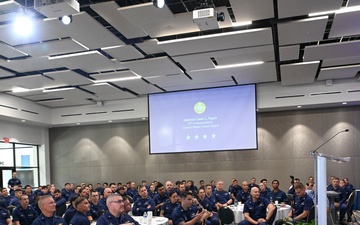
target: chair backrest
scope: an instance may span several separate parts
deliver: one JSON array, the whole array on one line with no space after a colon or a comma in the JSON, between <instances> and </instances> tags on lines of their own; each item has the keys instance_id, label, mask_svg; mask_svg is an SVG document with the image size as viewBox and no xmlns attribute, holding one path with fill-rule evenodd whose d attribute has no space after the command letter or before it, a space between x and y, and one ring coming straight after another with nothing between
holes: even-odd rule
<instances>
[{"instance_id":1,"label":"chair backrest","mask_svg":"<svg viewBox=\"0 0 360 225\"><path fill-rule=\"evenodd\" d=\"M269 219L268 222L268 224L272 225L273 224L277 214L277 208L275 205L275 209L273 213Z\"/></svg>"},{"instance_id":2,"label":"chair backrest","mask_svg":"<svg viewBox=\"0 0 360 225\"><path fill-rule=\"evenodd\" d=\"M63 204L63 205L56 207L56 213L55 213L57 216L61 216L62 217L66 210L66 204Z\"/></svg>"},{"instance_id":3,"label":"chair backrest","mask_svg":"<svg viewBox=\"0 0 360 225\"><path fill-rule=\"evenodd\" d=\"M220 220L222 224L230 224L234 223L235 218L234 213L229 207L221 207L220 209L219 207L218 215Z\"/></svg>"},{"instance_id":4,"label":"chair backrest","mask_svg":"<svg viewBox=\"0 0 360 225\"><path fill-rule=\"evenodd\" d=\"M292 194L287 194L287 198L288 200L287 204L293 207L294 197Z\"/></svg>"},{"instance_id":5,"label":"chair backrest","mask_svg":"<svg viewBox=\"0 0 360 225\"><path fill-rule=\"evenodd\" d=\"M313 220L315 219L315 206L314 204L311 208L306 220L307 223L309 223Z\"/></svg>"},{"instance_id":6,"label":"chair backrest","mask_svg":"<svg viewBox=\"0 0 360 225\"><path fill-rule=\"evenodd\" d=\"M349 196L347 200L348 204L347 202L347 210L351 210L356 198L356 192L354 189L351 194Z\"/></svg>"}]
</instances>

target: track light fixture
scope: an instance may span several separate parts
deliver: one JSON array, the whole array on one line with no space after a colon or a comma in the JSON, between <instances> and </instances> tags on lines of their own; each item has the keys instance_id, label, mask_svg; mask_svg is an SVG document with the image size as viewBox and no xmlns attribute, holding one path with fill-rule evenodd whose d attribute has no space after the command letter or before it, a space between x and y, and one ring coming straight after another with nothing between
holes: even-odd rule
<instances>
[{"instance_id":1,"label":"track light fixture","mask_svg":"<svg viewBox=\"0 0 360 225\"><path fill-rule=\"evenodd\" d=\"M64 25L69 25L72 21L72 15L67 15L65 16L64 16L60 18L59 18L62 22Z\"/></svg>"},{"instance_id":2,"label":"track light fixture","mask_svg":"<svg viewBox=\"0 0 360 225\"><path fill-rule=\"evenodd\" d=\"M165 0L153 0L153 5L157 8L163 8L165 4Z\"/></svg>"}]
</instances>

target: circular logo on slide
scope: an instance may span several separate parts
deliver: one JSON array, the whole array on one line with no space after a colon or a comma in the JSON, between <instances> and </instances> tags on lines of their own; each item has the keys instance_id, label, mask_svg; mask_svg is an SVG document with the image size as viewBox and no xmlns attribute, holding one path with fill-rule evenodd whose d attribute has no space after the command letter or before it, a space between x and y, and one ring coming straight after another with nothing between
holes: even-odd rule
<instances>
[{"instance_id":1,"label":"circular logo on slide","mask_svg":"<svg viewBox=\"0 0 360 225\"><path fill-rule=\"evenodd\" d=\"M202 102L197 102L194 107L194 111L198 114L200 114L204 113L206 109L206 105Z\"/></svg>"}]
</instances>

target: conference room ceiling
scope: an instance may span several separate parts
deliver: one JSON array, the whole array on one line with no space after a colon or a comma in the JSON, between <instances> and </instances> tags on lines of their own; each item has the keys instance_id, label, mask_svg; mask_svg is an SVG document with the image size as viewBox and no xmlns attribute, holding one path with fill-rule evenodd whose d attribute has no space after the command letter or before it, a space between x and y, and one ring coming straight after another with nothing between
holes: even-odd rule
<instances>
[{"instance_id":1,"label":"conference room ceiling","mask_svg":"<svg viewBox=\"0 0 360 225\"><path fill-rule=\"evenodd\" d=\"M152 93L253 83L280 82L282 86L311 84L317 81L357 78L360 67L360 0L275 0L271 1L257 0L208 0L209 4L215 7L218 13L223 12L225 16L225 22L219 22L219 29L201 31L193 21L192 11L198 7L198 0L167 0L164 9L155 8L150 0L120 0L116 1L80 0L80 12L72 15L72 23L64 26L58 18L48 18L34 9L32 1L18 2L10 1L0 1L0 92L30 100L38 104L52 108L103 103L116 100L137 98ZM25 37L15 34L12 27L14 19L21 7L35 18L32 35ZM326 12L315 16L308 15L316 12ZM253 65L243 66L243 64L257 62ZM253 23L246 25L241 25L249 21Z\"/></svg>"}]
</instances>

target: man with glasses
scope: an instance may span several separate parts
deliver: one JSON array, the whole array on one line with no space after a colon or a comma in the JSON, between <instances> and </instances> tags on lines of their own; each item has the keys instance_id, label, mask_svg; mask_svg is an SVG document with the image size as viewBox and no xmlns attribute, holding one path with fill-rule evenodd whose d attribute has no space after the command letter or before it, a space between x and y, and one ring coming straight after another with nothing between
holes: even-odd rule
<instances>
[{"instance_id":1,"label":"man with glasses","mask_svg":"<svg viewBox=\"0 0 360 225\"><path fill-rule=\"evenodd\" d=\"M13 216L13 221L15 225L31 225L33 221L38 217L37 213L33 208L29 206L29 198L27 194L22 194L20 197L20 204L21 206L14 209Z\"/></svg>"},{"instance_id":2,"label":"man with glasses","mask_svg":"<svg viewBox=\"0 0 360 225\"><path fill-rule=\"evenodd\" d=\"M127 225L140 225L139 223L135 221L132 217L127 214L124 214L124 202L122 198L119 194L112 194L107 198L106 202L108 209L108 210L104 215L100 216L97 222L97 225L120 225L118 224Z\"/></svg>"},{"instance_id":3,"label":"man with glasses","mask_svg":"<svg viewBox=\"0 0 360 225\"><path fill-rule=\"evenodd\" d=\"M56 203L52 196L48 195L44 195L39 198L38 204L41 211L41 214L36 218L32 224L33 225L50 225L48 224L57 225L67 225L67 224L63 218L59 216L55 215L56 209Z\"/></svg>"},{"instance_id":4,"label":"man with glasses","mask_svg":"<svg viewBox=\"0 0 360 225\"><path fill-rule=\"evenodd\" d=\"M105 213L106 209L101 205L99 203L99 193L96 191L92 191L90 194L90 202L89 200L90 206L90 211L86 213L90 221L97 220L101 215Z\"/></svg>"}]
</instances>

